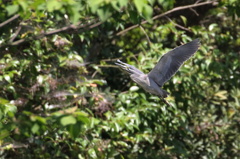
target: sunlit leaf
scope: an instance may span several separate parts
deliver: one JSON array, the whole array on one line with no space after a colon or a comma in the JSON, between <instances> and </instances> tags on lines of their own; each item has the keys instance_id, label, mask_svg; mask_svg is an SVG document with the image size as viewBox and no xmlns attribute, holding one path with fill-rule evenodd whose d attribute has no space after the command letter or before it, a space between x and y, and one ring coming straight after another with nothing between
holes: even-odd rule
<instances>
[{"instance_id":1,"label":"sunlit leaf","mask_svg":"<svg viewBox=\"0 0 240 159\"><path fill-rule=\"evenodd\" d=\"M71 124L75 124L76 122L76 118L71 115L66 116L62 117L60 121L63 126L70 125Z\"/></svg>"},{"instance_id":2,"label":"sunlit leaf","mask_svg":"<svg viewBox=\"0 0 240 159\"><path fill-rule=\"evenodd\" d=\"M52 0L48 0L47 3L47 8L49 12L51 12L55 10L57 10L61 8L63 3L59 1Z\"/></svg>"},{"instance_id":3,"label":"sunlit leaf","mask_svg":"<svg viewBox=\"0 0 240 159\"><path fill-rule=\"evenodd\" d=\"M219 97L222 101L223 100L227 99L227 91L220 91L216 93L215 92L215 96Z\"/></svg>"},{"instance_id":4,"label":"sunlit leaf","mask_svg":"<svg viewBox=\"0 0 240 159\"><path fill-rule=\"evenodd\" d=\"M187 18L184 16L180 16L185 26L187 25Z\"/></svg>"},{"instance_id":5,"label":"sunlit leaf","mask_svg":"<svg viewBox=\"0 0 240 159\"><path fill-rule=\"evenodd\" d=\"M11 83L11 77L8 75L4 75L4 77L3 75L4 79L10 83Z\"/></svg>"},{"instance_id":6,"label":"sunlit leaf","mask_svg":"<svg viewBox=\"0 0 240 159\"><path fill-rule=\"evenodd\" d=\"M32 127L31 130L33 133L37 133L39 130L39 125L35 123Z\"/></svg>"},{"instance_id":7,"label":"sunlit leaf","mask_svg":"<svg viewBox=\"0 0 240 159\"><path fill-rule=\"evenodd\" d=\"M140 11L140 14L143 10L143 9L147 4L147 0L134 0L134 3L139 13Z\"/></svg>"},{"instance_id":8,"label":"sunlit leaf","mask_svg":"<svg viewBox=\"0 0 240 159\"><path fill-rule=\"evenodd\" d=\"M10 16L14 14L19 10L19 6L17 5L10 5L6 7L6 9L8 13L9 17Z\"/></svg>"},{"instance_id":9,"label":"sunlit leaf","mask_svg":"<svg viewBox=\"0 0 240 159\"><path fill-rule=\"evenodd\" d=\"M134 92L135 91L139 90L139 87L137 86L132 86L130 89L130 91Z\"/></svg>"}]
</instances>

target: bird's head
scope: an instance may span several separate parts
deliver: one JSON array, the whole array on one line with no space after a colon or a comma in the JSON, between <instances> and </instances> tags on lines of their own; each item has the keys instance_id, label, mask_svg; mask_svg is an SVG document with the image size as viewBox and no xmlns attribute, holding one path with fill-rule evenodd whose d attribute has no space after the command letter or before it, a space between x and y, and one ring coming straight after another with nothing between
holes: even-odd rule
<instances>
[{"instance_id":1,"label":"bird's head","mask_svg":"<svg viewBox=\"0 0 240 159\"><path fill-rule=\"evenodd\" d=\"M144 74L142 72L133 66L125 63L121 61L120 62L119 58L115 64L119 66L120 68L126 72L131 75L132 74Z\"/></svg>"}]
</instances>

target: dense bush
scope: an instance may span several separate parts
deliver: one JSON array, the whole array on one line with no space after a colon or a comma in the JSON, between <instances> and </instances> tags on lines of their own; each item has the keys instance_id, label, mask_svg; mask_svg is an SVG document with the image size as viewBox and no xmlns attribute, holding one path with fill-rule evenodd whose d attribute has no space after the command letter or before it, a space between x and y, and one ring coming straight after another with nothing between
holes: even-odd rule
<instances>
[{"instance_id":1,"label":"dense bush","mask_svg":"<svg viewBox=\"0 0 240 159\"><path fill-rule=\"evenodd\" d=\"M66 0L62 1L48 0L29 1L25 0L0 0L0 63L0 158L67 158L218 158L240 158L240 148L240 54L240 24L240 3L236 0L209 1L203 2L190 1L120 0L109 1L105 0ZM140 88L125 74L114 65L115 59L120 59L142 70L146 73L152 69L162 54L177 46L190 41L198 37L201 41L201 47L194 57L186 63L172 79L164 85L164 89L171 93L167 100L171 103L171 107L164 104L158 97L151 95Z\"/></svg>"}]
</instances>

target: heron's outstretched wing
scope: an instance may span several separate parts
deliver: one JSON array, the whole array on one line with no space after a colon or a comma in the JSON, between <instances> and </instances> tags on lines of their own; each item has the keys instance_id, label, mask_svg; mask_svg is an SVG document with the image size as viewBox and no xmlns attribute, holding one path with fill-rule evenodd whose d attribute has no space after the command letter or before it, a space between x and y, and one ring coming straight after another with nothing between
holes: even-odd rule
<instances>
[{"instance_id":1,"label":"heron's outstretched wing","mask_svg":"<svg viewBox=\"0 0 240 159\"><path fill-rule=\"evenodd\" d=\"M198 39L193 40L193 41L183 45L179 46L174 49L163 55L155 67L149 72L148 76L156 82L160 87L174 75L183 63L187 60L198 50L200 43Z\"/></svg>"}]
</instances>

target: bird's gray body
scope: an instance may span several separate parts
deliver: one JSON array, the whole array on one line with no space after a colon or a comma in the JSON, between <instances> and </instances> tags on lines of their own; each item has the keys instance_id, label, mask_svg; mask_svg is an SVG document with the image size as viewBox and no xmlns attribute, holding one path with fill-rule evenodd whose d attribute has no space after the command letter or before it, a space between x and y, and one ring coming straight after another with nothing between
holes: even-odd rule
<instances>
[{"instance_id":1,"label":"bird's gray body","mask_svg":"<svg viewBox=\"0 0 240 159\"><path fill-rule=\"evenodd\" d=\"M150 93L158 96L161 97L166 98L169 93L159 87L156 82L155 82L145 74L138 75L134 74L130 75L130 78L139 85L146 91ZM139 80L140 79L142 80Z\"/></svg>"},{"instance_id":2,"label":"bird's gray body","mask_svg":"<svg viewBox=\"0 0 240 159\"><path fill-rule=\"evenodd\" d=\"M198 49L200 44L198 39L197 39L184 45L179 46L174 49L163 55L155 67L147 74L145 74L133 66L130 65L122 62L118 59L116 65L117 65L122 69L130 74L130 78L139 85L146 91L150 93L158 96L161 98L165 98L167 97L169 93L161 88L164 84L166 82L176 73L183 63L191 57Z\"/></svg>"}]
</instances>

